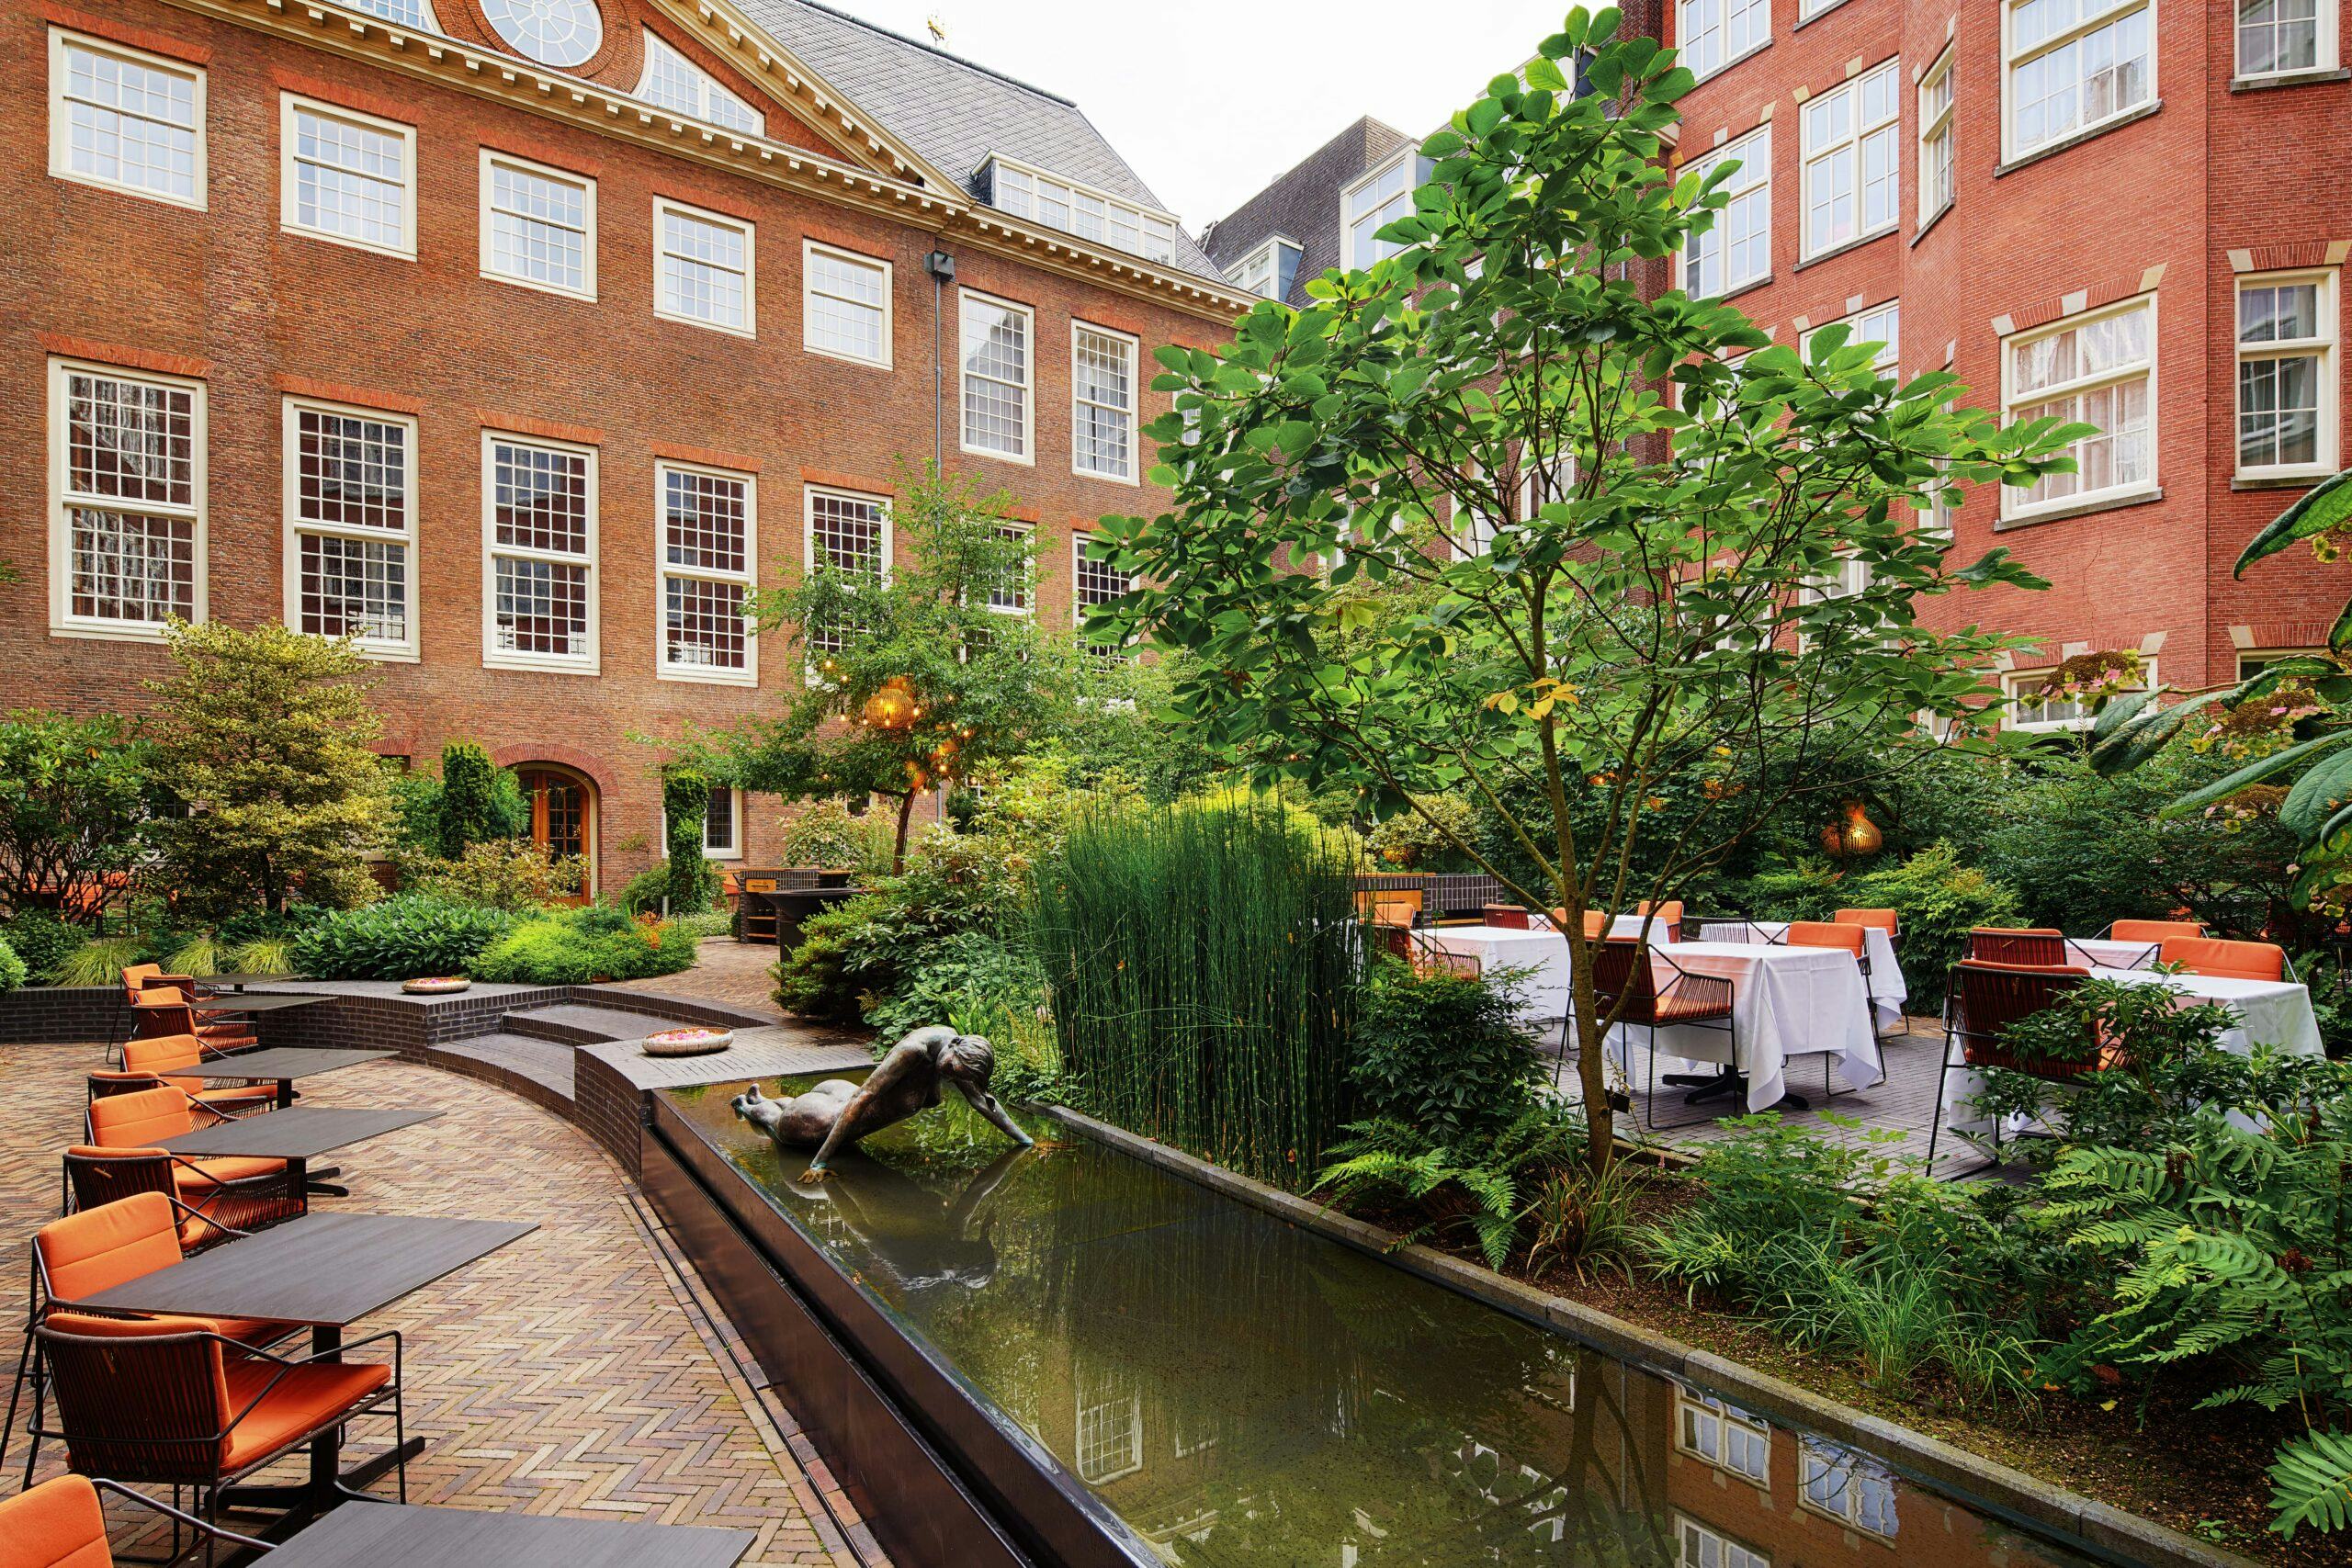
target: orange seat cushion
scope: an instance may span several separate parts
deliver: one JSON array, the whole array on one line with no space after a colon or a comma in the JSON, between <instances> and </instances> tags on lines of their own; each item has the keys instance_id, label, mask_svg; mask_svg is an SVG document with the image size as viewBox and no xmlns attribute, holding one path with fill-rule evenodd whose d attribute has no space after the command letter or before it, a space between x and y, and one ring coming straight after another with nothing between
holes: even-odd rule
<instances>
[{"instance_id":1,"label":"orange seat cushion","mask_svg":"<svg viewBox=\"0 0 2352 1568\"><path fill-rule=\"evenodd\" d=\"M1657 999L1655 1016L1661 1021L1680 1020L1687 1021L1729 1016L1729 1004L1719 998L1687 992L1678 986L1660 995Z\"/></svg>"},{"instance_id":2,"label":"orange seat cushion","mask_svg":"<svg viewBox=\"0 0 2352 1568\"><path fill-rule=\"evenodd\" d=\"M0 1504L0 1540L7 1542L5 1562L15 1568L113 1568L106 1525L97 1493L87 1480L78 1475L59 1476Z\"/></svg>"},{"instance_id":3,"label":"orange seat cushion","mask_svg":"<svg viewBox=\"0 0 2352 1568\"><path fill-rule=\"evenodd\" d=\"M165 1084L151 1089L101 1098L89 1103L88 1115L93 1144L110 1148L151 1147L167 1138L196 1130L195 1113L187 1095L177 1089Z\"/></svg>"},{"instance_id":4,"label":"orange seat cushion","mask_svg":"<svg viewBox=\"0 0 2352 1568\"><path fill-rule=\"evenodd\" d=\"M2272 943L2210 938L2174 937L2164 940L2159 946L2159 961L2185 965L2190 972L2211 976L2276 982L2284 979L2285 950Z\"/></svg>"},{"instance_id":5,"label":"orange seat cushion","mask_svg":"<svg viewBox=\"0 0 2352 1568\"><path fill-rule=\"evenodd\" d=\"M283 1160L246 1156L225 1156L174 1165L174 1182L182 1193L209 1193L220 1185L285 1172L287 1168Z\"/></svg>"},{"instance_id":6,"label":"orange seat cushion","mask_svg":"<svg viewBox=\"0 0 2352 1568\"><path fill-rule=\"evenodd\" d=\"M284 1375L230 1433L221 1460L223 1471L234 1472L257 1462L307 1437L390 1383L390 1367L371 1362L323 1363L284 1368L266 1359L230 1361L224 1368L230 1413L244 1408L281 1371Z\"/></svg>"},{"instance_id":7,"label":"orange seat cushion","mask_svg":"<svg viewBox=\"0 0 2352 1568\"><path fill-rule=\"evenodd\" d=\"M52 1296L62 1300L80 1300L179 1262L183 1255L171 1203L164 1195L151 1190L51 1221L35 1234L34 1244Z\"/></svg>"},{"instance_id":8,"label":"orange seat cushion","mask_svg":"<svg viewBox=\"0 0 2352 1568\"><path fill-rule=\"evenodd\" d=\"M240 1109L254 1105L274 1103L277 1097L275 1085L264 1084L193 1089L189 1091L199 1103L209 1107L233 1108ZM182 1080L166 1080L177 1086Z\"/></svg>"},{"instance_id":9,"label":"orange seat cushion","mask_svg":"<svg viewBox=\"0 0 2352 1568\"><path fill-rule=\"evenodd\" d=\"M1787 928L1785 941L1788 945L1846 950L1859 959L1866 953L1864 930L1861 926L1831 922L1792 921Z\"/></svg>"}]
</instances>

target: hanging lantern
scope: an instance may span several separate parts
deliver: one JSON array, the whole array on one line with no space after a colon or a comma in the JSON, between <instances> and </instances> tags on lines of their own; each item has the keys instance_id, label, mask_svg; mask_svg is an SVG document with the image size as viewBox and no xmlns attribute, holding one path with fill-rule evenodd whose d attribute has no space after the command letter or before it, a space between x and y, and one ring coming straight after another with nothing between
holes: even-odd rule
<instances>
[{"instance_id":1,"label":"hanging lantern","mask_svg":"<svg viewBox=\"0 0 2352 1568\"><path fill-rule=\"evenodd\" d=\"M1825 827L1820 837L1823 847L1832 857L1841 860L1865 858L1879 852L1883 842L1882 830L1867 818L1863 803L1858 800L1842 802L1840 817Z\"/></svg>"},{"instance_id":2,"label":"hanging lantern","mask_svg":"<svg viewBox=\"0 0 2352 1568\"><path fill-rule=\"evenodd\" d=\"M891 677L868 697L863 707L863 716L865 723L883 729L900 729L908 727L921 711L908 682L903 677Z\"/></svg>"}]
</instances>

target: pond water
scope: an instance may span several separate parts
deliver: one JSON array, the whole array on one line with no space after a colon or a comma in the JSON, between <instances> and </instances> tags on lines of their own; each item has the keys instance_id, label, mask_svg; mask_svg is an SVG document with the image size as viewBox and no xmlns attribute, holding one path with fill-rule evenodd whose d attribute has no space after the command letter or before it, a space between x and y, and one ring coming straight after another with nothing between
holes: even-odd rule
<instances>
[{"instance_id":1,"label":"pond water","mask_svg":"<svg viewBox=\"0 0 2352 1568\"><path fill-rule=\"evenodd\" d=\"M821 1188L797 1182L806 1155L785 1157L730 1112L730 1085L663 1093L876 1299L1174 1564L1337 1568L1475 1564L1822 1568L1839 1563L2070 1568L2088 1561L1965 1507L1855 1451L1815 1440L1416 1277L1049 1122L1023 1118L1042 1145L1019 1155L957 1100L866 1142ZM764 1091L795 1093L810 1080L784 1080Z\"/></svg>"}]
</instances>

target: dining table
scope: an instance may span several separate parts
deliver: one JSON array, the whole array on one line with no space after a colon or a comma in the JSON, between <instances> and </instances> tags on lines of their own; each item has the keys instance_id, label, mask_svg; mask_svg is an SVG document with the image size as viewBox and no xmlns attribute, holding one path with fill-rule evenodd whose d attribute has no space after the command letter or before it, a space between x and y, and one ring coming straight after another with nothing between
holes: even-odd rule
<instances>
[{"instance_id":1,"label":"dining table","mask_svg":"<svg viewBox=\"0 0 2352 1568\"><path fill-rule=\"evenodd\" d=\"M335 1509L267 1552L268 1568L731 1568L758 1540L752 1529L627 1520L584 1519L497 1510L387 1503L372 1500Z\"/></svg>"},{"instance_id":2,"label":"dining table","mask_svg":"<svg viewBox=\"0 0 2352 1568\"><path fill-rule=\"evenodd\" d=\"M234 1082L274 1082L277 1087L277 1103L281 1107L290 1106L295 1097L293 1086L298 1079L341 1070L393 1056L395 1053L386 1050L352 1048L262 1047L207 1056L199 1066L205 1078Z\"/></svg>"},{"instance_id":3,"label":"dining table","mask_svg":"<svg viewBox=\"0 0 2352 1568\"><path fill-rule=\"evenodd\" d=\"M1860 964L1849 952L1840 949L1702 940L1652 946L1653 983L1662 991L1682 974L1712 976L1729 981L1738 1070L1747 1081L1747 1111L1770 1111L1792 1095L1787 1070L1797 1056L1822 1055L1849 1089L1869 1089L1885 1077ZM1640 1030L1658 1056L1657 1070L1722 1067L1724 1034L1721 1030L1688 1024ZM1632 1027L1621 1024L1611 1033L1611 1047L1631 1073ZM1681 1058L1677 1043L1706 1052Z\"/></svg>"},{"instance_id":4,"label":"dining table","mask_svg":"<svg viewBox=\"0 0 2352 1568\"><path fill-rule=\"evenodd\" d=\"M438 1110L293 1107L254 1116L234 1117L160 1141L156 1146L189 1159L235 1156L284 1160L309 1192L348 1197L347 1190L322 1179L339 1171L321 1171L315 1180L308 1163L321 1155L444 1115Z\"/></svg>"},{"instance_id":5,"label":"dining table","mask_svg":"<svg viewBox=\"0 0 2352 1568\"><path fill-rule=\"evenodd\" d=\"M2146 970L2155 963L2160 951L2161 942L2143 940L2107 938L2065 938L2065 956L2068 964L2090 969L2116 969Z\"/></svg>"},{"instance_id":6,"label":"dining table","mask_svg":"<svg viewBox=\"0 0 2352 1568\"><path fill-rule=\"evenodd\" d=\"M1882 1023L1899 1020L1905 1016L1908 993L1907 983L1897 955L1892 933L1874 926L1861 927L1868 966L1867 985L1873 1010ZM1702 941L1784 943L1790 922L1783 920L1757 920L1706 921L1699 930Z\"/></svg>"},{"instance_id":7,"label":"dining table","mask_svg":"<svg viewBox=\"0 0 2352 1568\"><path fill-rule=\"evenodd\" d=\"M1426 952L1439 952L1476 960L1483 975L1509 967L1528 972L1518 991L1519 1017L1523 1023L1539 1026L1563 1020L1570 1013L1572 981L1567 944L1548 924L1525 928L1472 925L1413 928L1410 942Z\"/></svg>"}]
</instances>

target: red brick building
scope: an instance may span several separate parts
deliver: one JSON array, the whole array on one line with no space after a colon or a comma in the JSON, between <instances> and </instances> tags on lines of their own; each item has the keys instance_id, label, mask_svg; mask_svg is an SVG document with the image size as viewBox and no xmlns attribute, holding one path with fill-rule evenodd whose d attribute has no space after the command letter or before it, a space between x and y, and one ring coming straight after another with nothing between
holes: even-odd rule
<instances>
[{"instance_id":1,"label":"red brick building","mask_svg":"<svg viewBox=\"0 0 2352 1568\"><path fill-rule=\"evenodd\" d=\"M816 557L887 571L889 502L909 467L933 459L1012 492L1041 547L1025 611L1067 627L1082 600L1117 591L1073 544L1098 515L1143 509L1152 347L1220 342L1242 299L1071 102L801 0L27 0L0 17L0 110L23 134L0 167L8 229L0 282L0 553L25 580L0 592L0 708L135 709L167 615L354 635L376 664L389 752L427 762L449 738L477 739L526 774L542 838L585 852L605 889L660 854L657 737L775 710L789 669L735 614L743 589L785 581ZM714 855L773 856L777 803L718 800Z\"/></svg>"}]
</instances>

